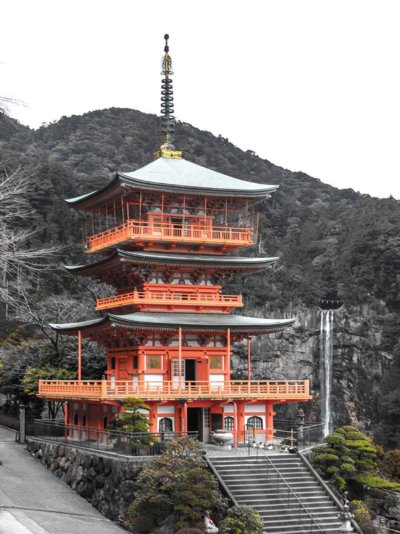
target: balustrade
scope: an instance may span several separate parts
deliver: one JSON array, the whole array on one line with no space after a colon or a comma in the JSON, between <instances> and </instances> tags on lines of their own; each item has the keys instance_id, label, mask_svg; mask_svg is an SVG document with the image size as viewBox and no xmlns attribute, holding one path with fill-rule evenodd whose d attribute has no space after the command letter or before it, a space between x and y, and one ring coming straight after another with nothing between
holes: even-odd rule
<instances>
[{"instance_id":1,"label":"balustrade","mask_svg":"<svg viewBox=\"0 0 400 534\"><path fill-rule=\"evenodd\" d=\"M309 380L269 381L225 381L221 382L197 381L187 381L180 384L174 381L154 382L143 382L135 383L131 380L117 380L83 381L71 380L67 381L51 380L39 380L39 396L47 398L115 399L121 399L133 396L137 396L144 399L177 399L181 398L200 399L239 399L243 398L266 399L309 400Z\"/></svg>"},{"instance_id":2,"label":"balustrade","mask_svg":"<svg viewBox=\"0 0 400 534\"><path fill-rule=\"evenodd\" d=\"M119 226L91 236L87 238L87 251L92 252L133 239L137 240L163 242L174 242L215 245L230 245L236 247L250 246L254 244L255 236L254 229L248 227L242 228L236 227L218 226L161 222L156 224L142 221L129 220Z\"/></svg>"}]
</instances>

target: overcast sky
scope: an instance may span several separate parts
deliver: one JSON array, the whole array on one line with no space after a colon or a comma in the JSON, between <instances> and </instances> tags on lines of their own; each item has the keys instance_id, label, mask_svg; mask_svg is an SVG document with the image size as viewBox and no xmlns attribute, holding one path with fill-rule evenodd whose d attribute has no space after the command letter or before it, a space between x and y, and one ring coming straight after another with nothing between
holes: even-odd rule
<instances>
[{"instance_id":1,"label":"overcast sky","mask_svg":"<svg viewBox=\"0 0 400 534\"><path fill-rule=\"evenodd\" d=\"M2 0L1 5L2 28L0 35L0 94L22 100L26 106L10 108L11 115L32 127L70 115L108 107L128 107L151 113L159 113L160 71L164 33L170 33L170 48L174 66L175 111L178 119L227 138L242 149L249 149L277 164L294 171L300 170L338 187L350 187L361 192L383 197L391 195L400 199L399 131L400 127L400 2L396 0L203 0L195 2L186 0ZM155 149L160 140L154 139Z\"/></svg>"}]
</instances>

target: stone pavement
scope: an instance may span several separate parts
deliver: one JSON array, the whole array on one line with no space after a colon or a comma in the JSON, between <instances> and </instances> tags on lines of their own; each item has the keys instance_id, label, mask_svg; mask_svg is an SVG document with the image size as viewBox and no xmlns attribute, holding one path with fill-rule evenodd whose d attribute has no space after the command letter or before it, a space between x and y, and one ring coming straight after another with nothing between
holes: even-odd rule
<instances>
[{"instance_id":1,"label":"stone pavement","mask_svg":"<svg viewBox=\"0 0 400 534\"><path fill-rule=\"evenodd\" d=\"M42 465L28 454L23 445L15 443L15 433L3 427L0 427L0 484L0 534L121 534L125 531L103 516L93 507Z\"/></svg>"}]
</instances>

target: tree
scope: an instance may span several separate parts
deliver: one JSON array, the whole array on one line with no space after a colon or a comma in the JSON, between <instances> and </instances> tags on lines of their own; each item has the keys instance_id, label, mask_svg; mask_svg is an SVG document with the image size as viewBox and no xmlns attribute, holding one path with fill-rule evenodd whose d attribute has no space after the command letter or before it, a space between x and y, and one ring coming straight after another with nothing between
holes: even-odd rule
<instances>
[{"instance_id":1,"label":"tree","mask_svg":"<svg viewBox=\"0 0 400 534\"><path fill-rule=\"evenodd\" d=\"M30 397L36 397L38 390L38 383L40 379L47 380L71 380L76 378L76 373L75 373L63 368L57 368L46 365L42 367L31 367L26 370L22 382L22 386L25 393ZM63 401L46 400L48 412L51 419L55 419L61 408L63 408Z\"/></svg>"},{"instance_id":2,"label":"tree","mask_svg":"<svg viewBox=\"0 0 400 534\"><path fill-rule=\"evenodd\" d=\"M213 517L218 517L225 508L225 504L219 492L217 483L207 469L207 465L202 456L202 450L199 444L189 438L185 437L172 442L164 453L152 461L145 464L137 480L137 485L140 491L128 511L129 522L135 527L138 520L143 523L142 519L145 518L149 529L142 532L149 532L155 527L167 522L172 524L175 532L184 527L192 527L203 529L203 517L206 511L211 510Z\"/></svg>"},{"instance_id":3,"label":"tree","mask_svg":"<svg viewBox=\"0 0 400 534\"><path fill-rule=\"evenodd\" d=\"M21 292L29 293L37 280L37 274L54 268L54 261L61 252L62 247L58 245L43 247L31 247L29 243L39 230L32 230L32 223L36 217L29 200L32 193L33 184L27 171L21 168L11 169L5 160L0 159L0 300L6 304L6 316L10 305L18 309L21 305Z\"/></svg>"},{"instance_id":4,"label":"tree","mask_svg":"<svg viewBox=\"0 0 400 534\"><path fill-rule=\"evenodd\" d=\"M150 407L144 403L142 399L138 398L127 398L122 403L122 410L112 422L112 427L123 431L132 433L139 432L147 432L151 423L146 415L142 411L149 411Z\"/></svg>"}]
</instances>

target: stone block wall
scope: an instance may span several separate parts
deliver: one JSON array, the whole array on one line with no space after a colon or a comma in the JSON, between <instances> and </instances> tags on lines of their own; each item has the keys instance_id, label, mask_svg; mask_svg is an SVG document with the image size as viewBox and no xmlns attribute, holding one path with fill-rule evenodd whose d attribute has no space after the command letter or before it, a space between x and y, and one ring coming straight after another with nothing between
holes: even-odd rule
<instances>
[{"instance_id":1,"label":"stone block wall","mask_svg":"<svg viewBox=\"0 0 400 534\"><path fill-rule=\"evenodd\" d=\"M27 449L32 456L37 459L59 478L69 485L76 492L87 500L102 514L108 518L126 527L124 520L129 506L139 490L135 482L143 464L151 459L141 457L129 459L122 459L110 457L94 451L88 451L77 449L67 445L47 442L28 437L27 444Z\"/></svg>"}]
</instances>

